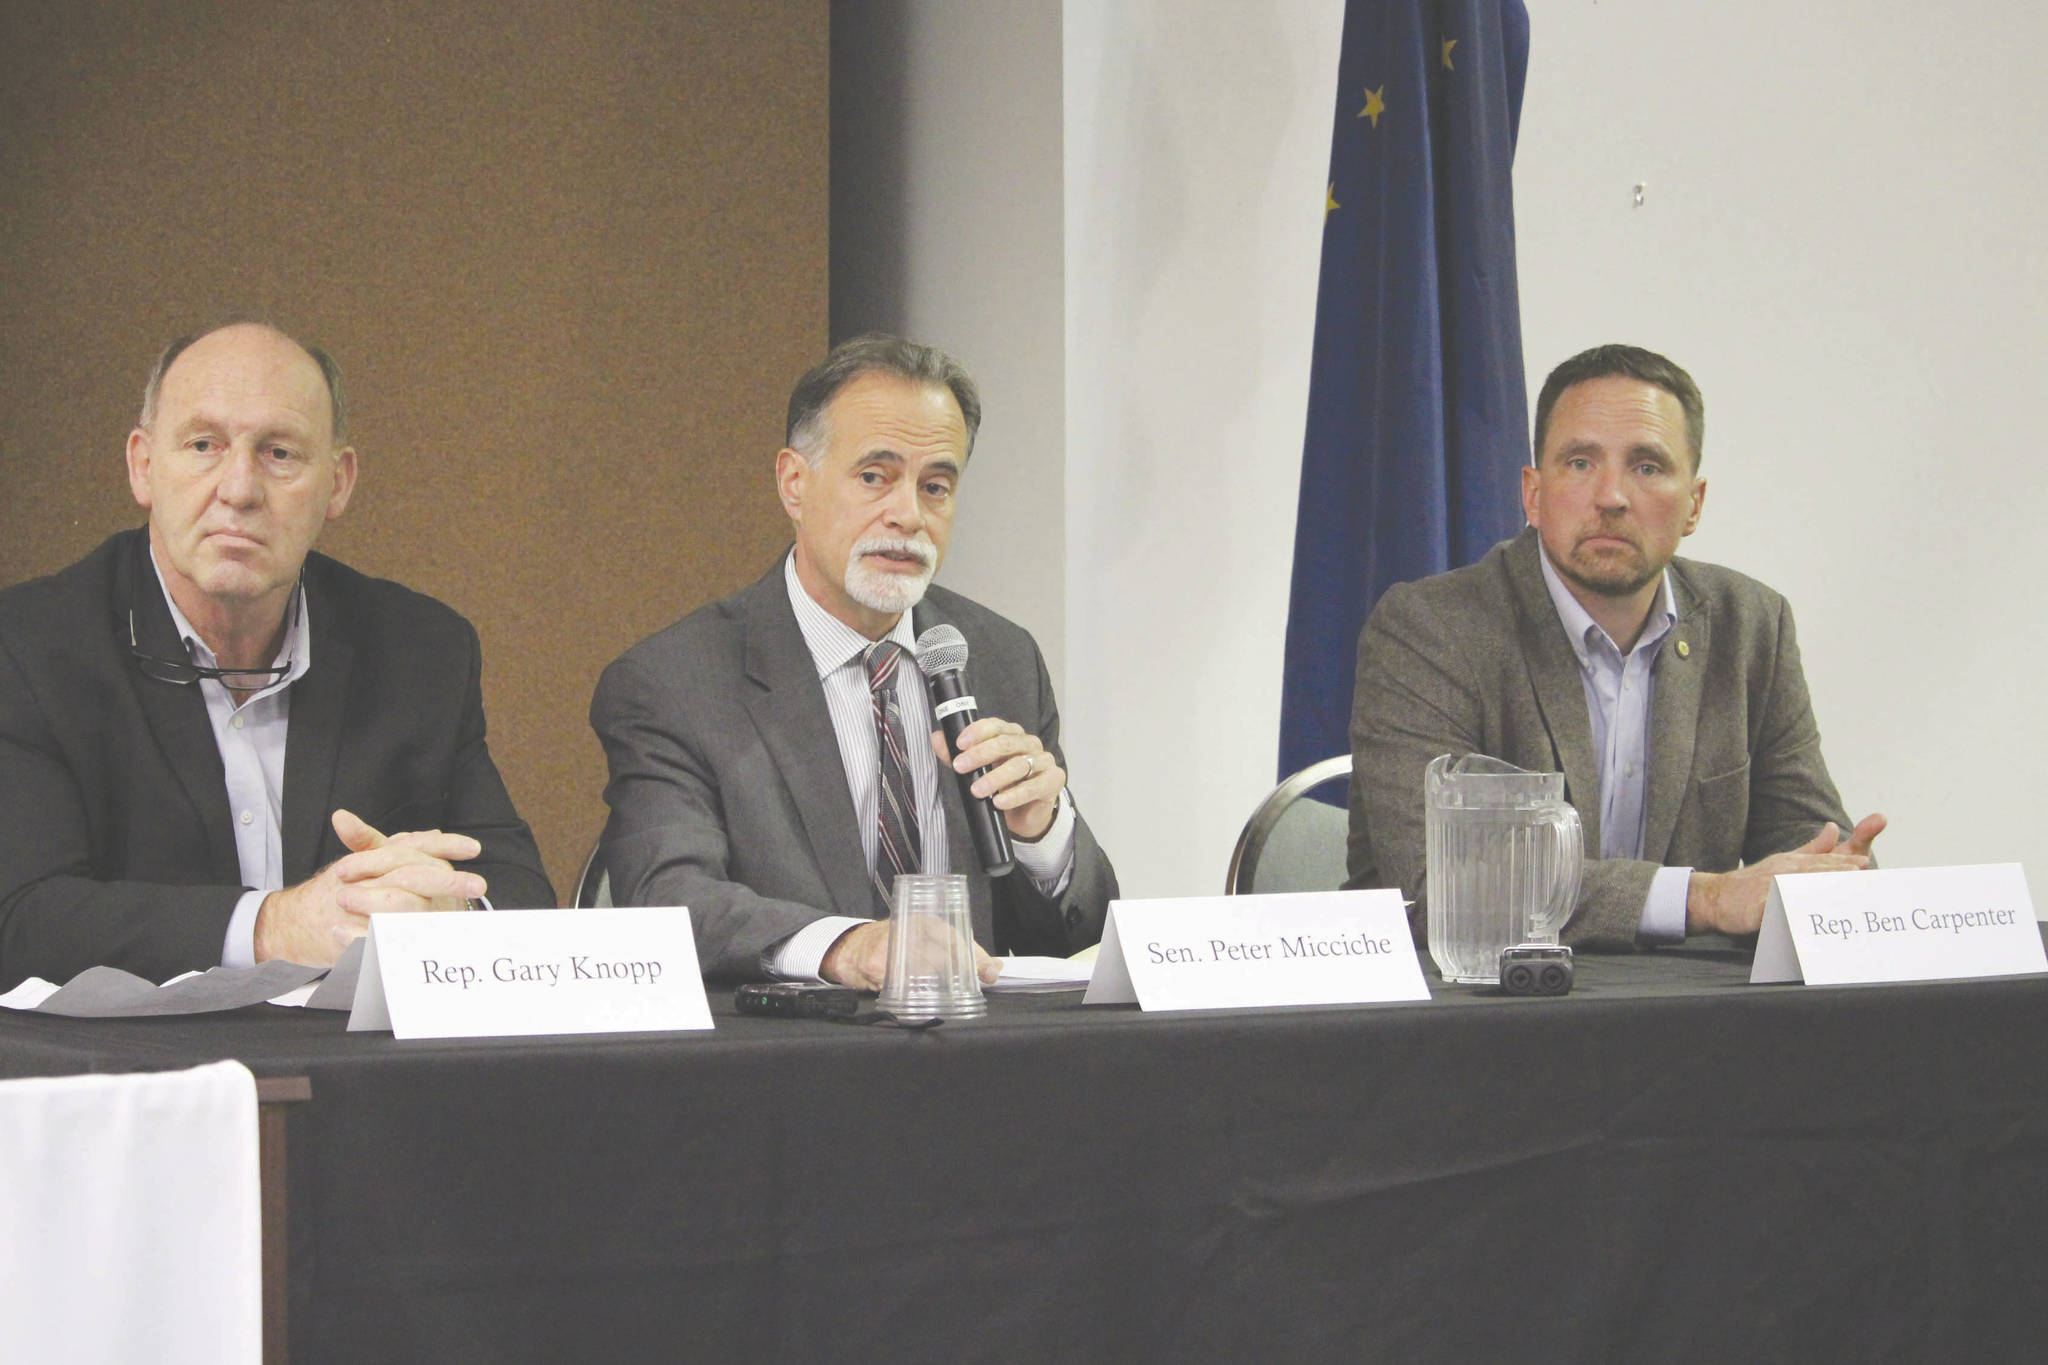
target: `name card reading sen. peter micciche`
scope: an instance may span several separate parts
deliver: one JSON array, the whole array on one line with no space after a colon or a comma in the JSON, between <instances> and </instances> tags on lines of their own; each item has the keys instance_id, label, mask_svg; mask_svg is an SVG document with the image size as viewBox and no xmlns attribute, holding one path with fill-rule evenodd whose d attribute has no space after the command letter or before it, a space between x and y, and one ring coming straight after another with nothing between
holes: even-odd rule
<instances>
[{"instance_id":1,"label":"name card reading sen. peter micciche","mask_svg":"<svg viewBox=\"0 0 2048 1365\"><path fill-rule=\"evenodd\" d=\"M635 908L372 915L349 1030L390 1030L399 1038L499 1036L702 1029L712 1028L686 908Z\"/></svg>"},{"instance_id":2,"label":"name card reading sen. peter micciche","mask_svg":"<svg viewBox=\"0 0 2048 1365\"><path fill-rule=\"evenodd\" d=\"M1139 1003L1144 1010L1204 1009L1418 1000L1429 999L1398 891L1379 890L1113 901L1084 1003Z\"/></svg>"},{"instance_id":3,"label":"name card reading sen. peter micciche","mask_svg":"<svg viewBox=\"0 0 2048 1365\"><path fill-rule=\"evenodd\" d=\"M1774 879L1762 924L1751 977L1753 983L1804 981L1815 985L1913 981L2027 974L2048 971L2048 963L2022 867L2018 863L1970 866L1783 875Z\"/></svg>"}]
</instances>

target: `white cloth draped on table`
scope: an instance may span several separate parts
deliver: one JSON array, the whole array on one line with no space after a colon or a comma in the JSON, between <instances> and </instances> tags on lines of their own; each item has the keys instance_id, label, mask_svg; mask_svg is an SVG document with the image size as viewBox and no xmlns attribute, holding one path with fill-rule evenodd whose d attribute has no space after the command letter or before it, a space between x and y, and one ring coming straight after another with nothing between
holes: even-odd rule
<instances>
[{"instance_id":1,"label":"white cloth draped on table","mask_svg":"<svg viewBox=\"0 0 2048 1365\"><path fill-rule=\"evenodd\" d=\"M27 1362L148 1362L152 1365L261 1365L261 1244L257 1103L254 1077L241 1063L226 1061L177 1072L0 1081L0 1359Z\"/></svg>"}]
</instances>

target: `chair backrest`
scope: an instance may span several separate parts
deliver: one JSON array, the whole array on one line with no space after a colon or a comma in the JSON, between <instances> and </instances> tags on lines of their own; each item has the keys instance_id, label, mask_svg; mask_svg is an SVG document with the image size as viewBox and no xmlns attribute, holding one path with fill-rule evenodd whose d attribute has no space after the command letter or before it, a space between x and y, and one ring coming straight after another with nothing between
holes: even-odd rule
<instances>
[{"instance_id":1,"label":"chair backrest","mask_svg":"<svg viewBox=\"0 0 2048 1365\"><path fill-rule=\"evenodd\" d=\"M599 856L602 841L592 847L580 876L573 904L574 908L612 908L608 871Z\"/></svg>"},{"instance_id":2,"label":"chair backrest","mask_svg":"<svg viewBox=\"0 0 2048 1365\"><path fill-rule=\"evenodd\" d=\"M1339 804L1333 806L1311 795L1319 789L1348 781L1353 766L1349 753L1318 762L1285 778L1255 809L1236 844L1226 877L1225 894L1339 889L1345 879L1348 815L1338 788Z\"/></svg>"}]
</instances>

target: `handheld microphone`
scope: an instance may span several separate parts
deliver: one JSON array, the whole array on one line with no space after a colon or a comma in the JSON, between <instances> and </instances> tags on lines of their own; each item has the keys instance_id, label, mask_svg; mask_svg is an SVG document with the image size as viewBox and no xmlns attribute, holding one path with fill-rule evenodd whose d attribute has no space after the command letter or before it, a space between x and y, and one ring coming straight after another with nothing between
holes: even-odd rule
<instances>
[{"instance_id":1,"label":"handheld microphone","mask_svg":"<svg viewBox=\"0 0 2048 1365\"><path fill-rule=\"evenodd\" d=\"M925 631L917 640L914 651L933 704L934 715L945 733L950 752L957 754L959 735L979 717L974 696L966 689L964 670L968 657L968 645L956 627L942 624ZM991 798L973 796L971 786L988 768L957 774L964 808L977 850L989 876L1003 876L1012 870L1013 858L1007 829Z\"/></svg>"}]
</instances>

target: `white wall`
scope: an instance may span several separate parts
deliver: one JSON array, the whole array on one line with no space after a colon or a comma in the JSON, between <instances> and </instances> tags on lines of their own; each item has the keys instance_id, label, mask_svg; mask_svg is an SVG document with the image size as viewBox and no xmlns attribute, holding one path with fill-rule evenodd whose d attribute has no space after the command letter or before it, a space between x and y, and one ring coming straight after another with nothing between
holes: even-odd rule
<instances>
[{"instance_id":1,"label":"white wall","mask_svg":"<svg viewBox=\"0 0 2048 1365\"><path fill-rule=\"evenodd\" d=\"M1793 598L1831 766L1853 810L1885 809L1896 821L1880 850L1894 864L2026 858L2037 900L2048 906L2048 852L2036 827L2048 738L2034 686L2048 664L2036 587L2048 565L2033 382L2047 367L2048 242L2037 227L2048 160L2029 115L2048 16L2013 0L1977 7L1966 24L1924 6L1737 0L1725 6L1532 0L1532 59L1516 175L1524 333L1532 386L1561 357L1599 340L1628 339L1667 351L1697 375L1708 397L1707 516L1687 551L1749 570ZM1064 421L1031 457L1062 447L1063 560L1036 536L1003 536L1007 513L960 537L946 580L1000 604L1012 585L1064 576L1063 602L1006 606L1066 660L1062 688L1077 792L1133 895L1216 891L1238 825L1273 778L1281 654L1341 0L1250 6L1217 0L1066 0L1062 38L1063 244L1058 263L1002 245L1003 216L957 217L986 192L920 183L911 197L939 275L904 257L936 336L981 325L969 359L1037 383L1058 349ZM1031 5L931 0L912 6L954 55L928 54L919 89L957 88L924 126L930 144L1040 143L1046 83L1040 48L1029 91L958 102L1015 72L975 56L975 26L1016 24ZM1010 287L968 306L949 283L986 259L1003 263ZM1045 298L1060 299L1060 341L1042 333ZM986 251L948 234L996 233ZM963 519L990 487L970 482ZM1017 497L1043 492L1041 466Z\"/></svg>"},{"instance_id":2,"label":"white wall","mask_svg":"<svg viewBox=\"0 0 2048 1365\"><path fill-rule=\"evenodd\" d=\"M1118 869L1126 894L1220 893L1230 850L1244 819L1275 778L1282 650L1311 347L1341 2L1251 6L1220 0L1071 0L1066 6L1066 256L1068 675L1063 700L1078 797Z\"/></svg>"},{"instance_id":3,"label":"white wall","mask_svg":"<svg viewBox=\"0 0 2048 1365\"><path fill-rule=\"evenodd\" d=\"M962 486L952 544L938 580L1031 627L1058 685L1065 669L1065 590L1062 145L1060 12L1058 5L987 0L861 0L835 5L833 16L832 332L835 340L880 328L948 348L974 373L984 398L984 424Z\"/></svg>"},{"instance_id":4,"label":"white wall","mask_svg":"<svg viewBox=\"0 0 2048 1365\"><path fill-rule=\"evenodd\" d=\"M1836 1L1641 6L1538 0L1516 178L1524 337L1532 392L1555 361L1598 340L1625 339L1664 350L1692 371L1707 397L1707 508L1687 553L1743 568L1792 599L1829 763L1853 815L1880 808L1894 820L1879 855L1897 865L2026 859L2037 904L2048 910L2048 843L2040 832L2048 743L2040 682L2048 672L2048 632L2037 586L2048 574L2048 479L2038 444L2040 375L2048 371L2048 242L2040 229L2048 162L2034 112L2048 11L2009 0L1971 8L1967 23L1927 7Z\"/></svg>"}]
</instances>

